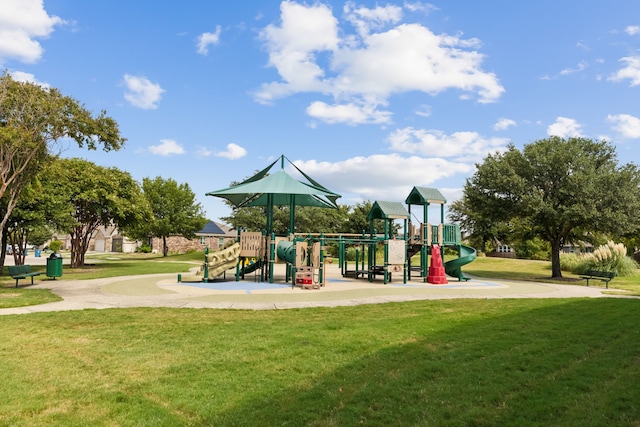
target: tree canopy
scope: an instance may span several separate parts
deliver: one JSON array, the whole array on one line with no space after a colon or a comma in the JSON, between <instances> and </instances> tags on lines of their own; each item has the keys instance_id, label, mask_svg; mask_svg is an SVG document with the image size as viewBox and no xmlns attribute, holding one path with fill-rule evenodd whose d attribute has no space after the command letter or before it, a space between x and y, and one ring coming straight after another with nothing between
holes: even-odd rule
<instances>
[{"instance_id":1,"label":"tree canopy","mask_svg":"<svg viewBox=\"0 0 640 427\"><path fill-rule=\"evenodd\" d=\"M619 235L636 230L640 227L640 174L637 166L633 164L618 165L615 149L610 143L582 138L568 138L550 137L525 145L521 152L512 145L503 153L498 153L487 156L464 186L464 195L460 205L453 206L460 218L465 218L472 231L481 234L491 232L491 224L508 225L513 232L527 232L532 236L538 236L551 244L552 277L562 277L560 266L560 251L564 243L589 240L594 233L611 233Z\"/></svg>"},{"instance_id":2,"label":"tree canopy","mask_svg":"<svg viewBox=\"0 0 640 427\"><path fill-rule=\"evenodd\" d=\"M200 204L196 202L195 194L187 183L179 184L173 179L164 179L160 177L152 178L144 178L142 183L143 195L150 207L152 213L144 222L138 223L133 227L128 227L125 231L132 237L145 239L151 236L163 239L163 256L169 255L166 240L170 235L180 235L188 239L194 238L196 232L203 228L207 222L205 214Z\"/></svg>"},{"instance_id":3,"label":"tree canopy","mask_svg":"<svg viewBox=\"0 0 640 427\"><path fill-rule=\"evenodd\" d=\"M14 81L6 71L0 78L0 196L3 200L0 216L0 229L4 230L7 221L19 198L21 191L55 151L55 142L62 138L68 138L76 142L79 146L94 149L101 145L105 151L118 150L126 140L120 136L116 122L103 111L95 116L75 99L63 95L56 88L47 88L31 83Z\"/></svg>"},{"instance_id":4,"label":"tree canopy","mask_svg":"<svg viewBox=\"0 0 640 427\"><path fill-rule=\"evenodd\" d=\"M56 229L69 233L71 237L71 267L78 267L84 265L84 256L89 247L90 239L98 227L114 225L121 229L146 221L151 215L149 207L141 192L140 185L127 173L113 167L106 168L82 159L73 158L56 160L47 171L51 179L43 180L44 190L53 201L51 205L65 213L56 216L57 220Z\"/></svg>"}]
</instances>

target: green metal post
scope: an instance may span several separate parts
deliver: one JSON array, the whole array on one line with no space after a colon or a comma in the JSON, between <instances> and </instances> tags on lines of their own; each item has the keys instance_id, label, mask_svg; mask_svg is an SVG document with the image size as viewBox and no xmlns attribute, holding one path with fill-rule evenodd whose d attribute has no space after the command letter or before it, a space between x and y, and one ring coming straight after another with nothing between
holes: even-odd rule
<instances>
[{"instance_id":1,"label":"green metal post","mask_svg":"<svg viewBox=\"0 0 640 427\"><path fill-rule=\"evenodd\" d=\"M203 278L204 283L208 283L208 274L209 276L208 267L208 260L209 248L208 245L205 249L204 259Z\"/></svg>"},{"instance_id":2,"label":"green metal post","mask_svg":"<svg viewBox=\"0 0 640 427\"><path fill-rule=\"evenodd\" d=\"M385 220L384 223L385 224L384 229L384 263L383 267L384 271L383 272L384 282L385 286L388 282L388 277L389 255L389 237L390 239L389 232L389 220Z\"/></svg>"},{"instance_id":3,"label":"green metal post","mask_svg":"<svg viewBox=\"0 0 640 427\"><path fill-rule=\"evenodd\" d=\"M407 228L409 224L408 220L406 218L404 221L404 236L403 236L405 244L405 248L404 252L405 254L405 258L403 266L403 283L406 284L407 282L409 270L408 272L408 261L406 255L408 252L408 248L409 244L408 237L409 236Z\"/></svg>"},{"instance_id":4,"label":"green metal post","mask_svg":"<svg viewBox=\"0 0 640 427\"><path fill-rule=\"evenodd\" d=\"M275 254L275 233L271 232L270 249L269 270L269 283L273 284L274 280L274 276Z\"/></svg>"}]
</instances>

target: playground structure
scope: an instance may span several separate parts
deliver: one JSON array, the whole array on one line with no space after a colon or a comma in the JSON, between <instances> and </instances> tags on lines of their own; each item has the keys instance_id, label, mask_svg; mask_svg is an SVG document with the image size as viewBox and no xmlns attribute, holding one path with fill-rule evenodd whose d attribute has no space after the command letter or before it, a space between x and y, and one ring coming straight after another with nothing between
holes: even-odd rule
<instances>
[{"instance_id":1,"label":"playground structure","mask_svg":"<svg viewBox=\"0 0 640 427\"><path fill-rule=\"evenodd\" d=\"M447 275L454 277L463 282L470 279L462 273L461 267L473 261L476 257L476 249L462 244L460 229L458 224L444 224L444 207L446 200L436 188L414 187L405 201L408 211L400 202L375 201L367 217L370 222L370 232L368 236L363 235L359 238L349 238L340 241L339 259L343 277L367 277L369 281L382 274L385 284L392 280L393 274L402 274L404 284L411 279L412 273L418 273L422 281L437 284L443 284L447 281L440 276L436 277L429 273L433 271L427 262L437 246L438 258L442 262L442 253L445 248L453 249L458 254L457 258L445 262L442 267ZM428 215L430 205L440 205L440 224L430 224ZM344 249L349 246L356 247L355 269L350 269ZM424 219L416 224L412 223L411 206L422 206ZM378 234L373 226L375 220L382 220L384 225L383 234ZM394 232L394 223L399 220L403 221L401 235ZM384 250L383 265L376 264L378 250ZM417 265L414 265L413 260L417 254Z\"/></svg>"},{"instance_id":2,"label":"playground structure","mask_svg":"<svg viewBox=\"0 0 640 427\"><path fill-rule=\"evenodd\" d=\"M411 221L410 205L421 205L423 209L423 219L428 221L428 206L437 203L441 206L441 222L444 217L443 206L446 202L438 190L430 188L414 187L406 201L409 206L409 212L400 202L375 201L367 217L370 222L370 232L359 234L292 234L285 236L268 235L264 232L253 232L239 231L237 241L234 245L216 252L207 252L205 256L204 281L212 280L234 268L236 281L243 279L249 274L253 274L254 280L274 282L274 264L287 263L285 281L304 288L318 289L326 284L325 260L327 244L334 244L338 250L338 262L343 277L354 278L365 278L372 281L381 276L385 284L391 282L393 278L402 278L402 283L412 280L412 275L416 275L424 282L435 284L447 283L444 273L461 281L470 280L462 271L462 267L476 259L476 249L462 244L459 225L451 224L422 222L415 224ZM442 256L445 248L453 249L458 256L443 263ZM384 225L382 233L378 233L373 227L375 220L382 220ZM347 261L347 251L349 247L355 248L355 260ZM380 266L376 261L381 250L383 262ZM403 221L402 227L393 227L397 221ZM402 232L396 234L396 228ZM431 257L431 266L427 263Z\"/></svg>"}]
</instances>

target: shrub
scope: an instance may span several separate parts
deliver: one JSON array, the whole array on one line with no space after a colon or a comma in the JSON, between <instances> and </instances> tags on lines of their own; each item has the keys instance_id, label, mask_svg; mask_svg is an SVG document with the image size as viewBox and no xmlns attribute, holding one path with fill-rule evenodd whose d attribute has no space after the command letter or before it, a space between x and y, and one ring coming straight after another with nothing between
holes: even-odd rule
<instances>
[{"instance_id":1,"label":"shrub","mask_svg":"<svg viewBox=\"0 0 640 427\"><path fill-rule=\"evenodd\" d=\"M585 263L584 257L573 253L561 253L560 258L561 270L575 273L579 275L581 270L580 265Z\"/></svg>"},{"instance_id":2,"label":"shrub","mask_svg":"<svg viewBox=\"0 0 640 427\"><path fill-rule=\"evenodd\" d=\"M59 240L54 240L50 242L49 247L50 250L56 253L59 251L62 246L62 242Z\"/></svg>"},{"instance_id":3,"label":"shrub","mask_svg":"<svg viewBox=\"0 0 640 427\"><path fill-rule=\"evenodd\" d=\"M513 246L518 258L521 258L535 260L550 260L550 247L549 243L537 237L529 240L523 240L515 243Z\"/></svg>"},{"instance_id":4,"label":"shrub","mask_svg":"<svg viewBox=\"0 0 640 427\"><path fill-rule=\"evenodd\" d=\"M151 251L151 246L148 244L141 244L136 250L136 252L143 253L150 253Z\"/></svg>"}]
</instances>

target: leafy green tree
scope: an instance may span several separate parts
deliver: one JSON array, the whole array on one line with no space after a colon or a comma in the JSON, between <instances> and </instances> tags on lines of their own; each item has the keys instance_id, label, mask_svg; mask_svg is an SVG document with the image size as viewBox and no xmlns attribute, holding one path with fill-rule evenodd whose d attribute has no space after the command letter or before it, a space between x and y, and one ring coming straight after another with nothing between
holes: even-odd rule
<instances>
[{"instance_id":1,"label":"leafy green tree","mask_svg":"<svg viewBox=\"0 0 640 427\"><path fill-rule=\"evenodd\" d=\"M467 181L464 188L464 196L469 208L486 220L499 222L512 221L522 228L528 228L533 236L538 236L549 243L551 250L552 277L558 278L562 277L560 266L560 249L565 243L588 239L590 232L623 233L637 230L640 226L640 172L635 164L618 165L614 147L610 143L582 138L561 139L557 136L528 143L521 152L512 145L504 152L487 156L474 173Z\"/></svg>"},{"instance_id":2,"label":"leafy green tree","mask_svg":"<svg viewBox=\"0 0 640 427\"><path fill-rule=\"evenodd\" d=\"M0 197L3 201L0 213L0 230L5 230L5 225L17 203L23 189L56 149L56 142L63 137L73 140L80 146L95 150L100 144L105 151L118 150L126 140L120 137L118 127L115 121L106 115L105 110L95 116L75 99L62 95L60 91L54 88L44 88L36 84L14 81L6 71L0 78ZM4 264L4 256L0 262ZM4 235L2 240L7 241Z\"/></svg>"},{"instance_id":3,"label":"leafy green tree","mask_svg":"<svg viewBox=\"0 0 640 427\"><path fill-rule=\"evenodd\" d=\"M163 255L168 256L167 237L173 235L180 235L188 239L192 239L196 233L206 225L207 221L205 214L200 204L196 202L195 194L187 183L179 184L173 179L164 179L160 177L152 179L144 177L142 185L143 193L152 213L147 220L124 229L130 237L141 238L155 237L163 239Z\"/></svg>"},{"instance_id":4,"label":"leafy green tree","mask_svg":"<svg viewBox=\"0 0 640 427\"><path fill-rule=\"evenodd\" d=\"M505 244L511 244L512 228L508 222L499 220L493 217L490 212L486 211L481 199L471 200L469 192L465 192L462 198L451 203L448 208L448 218L453 222L459 224L462 232L468 240L470 245L477 248L482 252L486 253L499 242Z\"/></svg>"},{"instance_id":5,"label":"leafy green tree","mask_svg":"<svg viewBox=\"0 0 640 427\"><path fill-rule=\"evenodd\" d=\"M5 226L4 234L7 236L7 243L11 246L15 265L20 265L24 264L26 253L27 243L37 245L41 245L51 237L52 233L46 224L46 211L44 201L44 195L37 179L34 179L26 186L22 192L19 200L12 212Z\"/></svg>"},{"instance_id":6,"label":"leafy green tree","mask_svg":"<svg viewBox=\"0 0 640 427\"><path fill-rule=\"evenodd\" d=\"M152 214L138 184L128 173L115 168L106 168L82 159L75 158L71 159L59 159L52 164L47 172L56 178L42 181L47 186L45 190L51 197L58 212L56 228L61 231L69 233L71 237L71 268L83 266L85 256L91 238L99 226L115 225L120 229L133 226L147 220Z\"/></svg>"}]
</instances>

